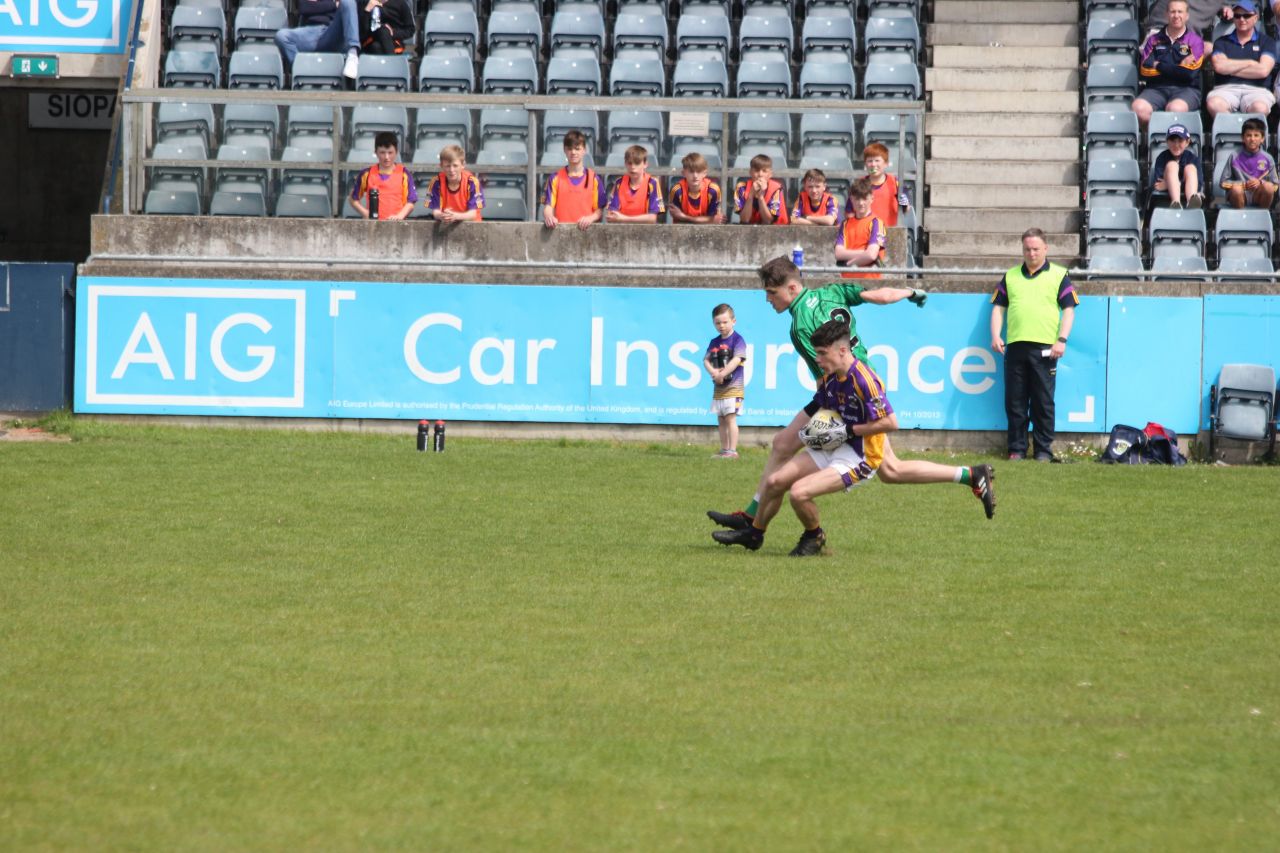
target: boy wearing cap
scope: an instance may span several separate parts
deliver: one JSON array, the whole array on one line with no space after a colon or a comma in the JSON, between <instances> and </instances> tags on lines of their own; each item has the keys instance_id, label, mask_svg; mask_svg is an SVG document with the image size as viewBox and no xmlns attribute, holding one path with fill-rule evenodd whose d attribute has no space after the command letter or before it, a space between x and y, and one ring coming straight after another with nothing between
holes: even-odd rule
<instances>
[{"instance_id":1,"label":"boy wearing cap","mask_svg":"<svg viewBox=\"0 0 1280 853\"><path fill-rule=\"evenodd\" d=\"M1275 65L1275 42L1258 28L1258 12L1254 0L1236 0L1232 6L1233 31L1217 39L1213 44L1211 63L1216 76L1216 86L1207 96L1207 106L1211 115L1235 112L1248 112L1266 115L1276 103L1275 96L1265 87Z\"/></svg>"},{"instance_id":2,"label":"boy wearing cap","mask_svg":"<svg viewBox=\"0 0 1280 853\"><path fill-rule=\"evenodd\" d=\"M1166 140L1169 148L1158 155L1153 168L1153 189L1157 192L1169 192L1171 209L1181 209L1184 205L1191 209L1199 209L1204 203L1204 190L1203 168L1199 157L1190 147L1190 133L1184 125L1174 124L1168 128Z\"/></svg>"},{"instance_id":3,"label":"boy wearing cap","mask_svg":"<svg viewBox=\"0 0 1280 853\"><path fill-rule=\"evenodd\" d=\"M1189 112L1198 110L1201 104L1201 70L1205 53L1205 45L1199 34L1187 26L1188 8L1186 0L1169 0L1167 10L1167 25L1150 33L1141 47L1139 73L1145 87L1130 107L1144 127L1148 124L1154 111Z\"/></svg>"}]
</instances>

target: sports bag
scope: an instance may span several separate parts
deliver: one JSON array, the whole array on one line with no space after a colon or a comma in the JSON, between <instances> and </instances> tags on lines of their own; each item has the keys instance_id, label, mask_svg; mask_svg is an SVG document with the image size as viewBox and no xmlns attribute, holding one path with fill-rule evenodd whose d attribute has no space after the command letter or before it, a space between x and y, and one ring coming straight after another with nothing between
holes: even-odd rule
<instances>
[{"instance_id":1,"label":"sports bag","mask_svg":"<svg viewBox=\"0 0 1280 853\"><path fill-rule=\"evenodd\" d=\"M1161 464L1181 466L1186 464L1186 459L1178 449L1177 434L1155 422L1149 422L1144 429L1126 425L1116 425L1111 431L1107 446L1097 461L1107 464Z\"/></svg>"}]
</instances>

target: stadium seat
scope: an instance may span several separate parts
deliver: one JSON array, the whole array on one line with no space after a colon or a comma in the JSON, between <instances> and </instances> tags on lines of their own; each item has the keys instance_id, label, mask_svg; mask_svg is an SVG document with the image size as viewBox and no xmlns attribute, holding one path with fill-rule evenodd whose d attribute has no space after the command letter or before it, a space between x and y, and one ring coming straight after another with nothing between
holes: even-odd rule
<instances>
[{"instance_id":1,"label":"stadium seat","mask_svg":"<svg viewBox=\"0 0 1280 853\"><path fill-rule=\"evenodd\" d=\"M605 38L605 22L601 10L594 4L573 3L559 5L551 23L550 38L553 57L558 50L575 49L590 50L597 62L601 59Z\"/></svg>"},{"instance_id":2,"label":"stadium seat","mask_svg":"<svg viewBox=\"0 0 1280 853\"><path fill-rule=\"evenodd\" d=\"M819 144L841 144L847 152L853 152L856 136L854 115L846 112L834 112L832 113L802 113L800 120L800 134L802 145Z\"/></svg>"},{"instance_id":3,"label":"stadium seat","mask_svg":"<svg viewBox=\"0 0 1280 853\"><path fill-rule=\"evenodd\" d=\"M1174 255L1164 254L1153 258L1150 269L1154 281L1198 281L1203 279L1204 275L1208 270L1206 261L1202 256L1194 255Z\"/></svg>"},{"instance_id":4,"label":"stadium seat","mask_svg":"<svg viewBox=\"0 0 1280 853\"><path fill-rule=\"evenodd\" d=\"M682 59L677 62L673 75L672 95L676 97L700 97L723 98L728 96L728 76L723 64L686 59Z\"/></svg>"},{"instance_id":5,"label":"stadium seat","mask_svg":"<svg viewBox=\"0 0 1280 853\"><path fill-rule=\"evenodd\" d=\"M1084 141L1088 160L1123 158L1136 160L1138 156L1139 128L1136 114L1130 111L1116 112L1092 112L1087 115Z\"/></svg>"},{"instance_id":6,"label":"stadium seat","mask_svg":"<svg viewBox=\"0 0 1280 853\"><path fill-rule=\"evenodd\" d=\"M257 44L263 45L275 51L274 38L277 31L288 27L288 15L283 6L255 6L241 5L236 11L233 24L234 42L237 49L246 45Z\"/></svg>"},{"instance_id":7,"label":"stadium seat","mask_svg":"<svg viewBox=\"0 0 1280 853\"><path fill-rule=\"evenodd\" d=\"M418 85L419 91L425 93L456 93L465 94L475 91L473 62L465 56L433 56L420 62Z\"/></svg>"},{"instance_id":8,"label":"stadium seat","mask_svg":"<svg viewBox=\"0 0 1280 853\"><path fill-rule=\"evenodd\" d=\"M743 17L740 24L738 44L740 58L759 58L753 55L759 52L769 52L775 54L784 61L790 61L794 46L794 37L792 21L788 16L751 14Z\"/></svg>"},{"instance_id":9,"label":"stadium seat","mask_svg":"<svg viewBox=\"0 0 1280 853\"><path fill-rule=\"evenodd\" d=\"M681 5L682 13L687 10L691 10L699 14L721 14L727 18L731 15L731 0L682 0Z\"/></svg>"},{"instance_id":10,"label":"stadium seat","mask_svg":"<svg viewBox=\"0 0 1280 853\"><path fill-rule=\"evenodd\" d=\"M820 142L803 145L799 169L806 170L813 168L817 168L829 173L846 172L855 171L850 151L846 146L827 142Z\"/></svg>"},{"instance_id":11,"label":"stadium seat","mask_svg":"<svg viewBox=\"0 0 1280 853\"><path fill-rule=\"evenodd\" d=\"M1248 119L1260 117L1254 114L1238 113L1221 113L1214 117L1211 132L1211 136L1215 162L1221 162L1226 151L1239 149L1241 145L1241 136L1243 123ZM1264 137L1264 148L1271 150L1270 134L1268 129Z\"/></svg>"},{"instance_id":12,"label":"stadium seat","mask_svg":"<svg viewBox=\"0 0 1280 853\"><path fill-rule=\"evenodd\" d=\"M298 53L292 67L292 89L297 90L328 90L337 91L343 89L344 81L342 73L345 60L344 55L335 53Z\"/></svg>"},{"instance_id":13,"label":"stadium seat","mask_svg":"<svg viewBox=\"0 0 1280 853\"><path fill-rule=\"evenodd\" d=\"M278 51L273 48L269 51L239 49L230 56L228 68L228 87L232 89L260 89L279 90L284 88L284 71L282 59Z\"/></svg>"},{"instance_id":14,"label":"stadium seat","mask_svg":"<svg viewBox=\"0 0 1280 853\"><path fill-rule=\"evenodd\" d=\"M864 145L874 142L895 146L899 144L900 129L902 139L908 148L914 148L917 140L917 119L913 116L902 117L896 114L874 113L866 117L863 128L863 137Z\"/></svg>"},{"instance_id":15,"label":"stadium seat","mask_svg":"<svg viewBox=\"0 0 1280 853\"><path fill-rule=\"evenodd\" d=\"M1274 458L1277 428L1276 377L1274 368L1270 365L1250 364L1223 364L1218 380L1210 389L1210 457L1216 456L1217 440L1224 438L1245 441L1268 441L1268 458Z\"/></svg>"},{"instance_id":16,"label":"stadium seat","mask_svg":"<svg viewBox=\"0 0 1280 853\"><path fill-rule=\"evenodd\" d=\"M1203 152L1203 127L1200 112L1182 113L1163 111L1154 111L1147 129L1148 158L1153 161L1166 146L1167 130L1172 124L1180 124L1187 128L1191 137L1190 148L1197 153Z\"/></svg>"},{"instance_id":17,"label":"stadium seat","mask_svg":"<svg viewBox=\"0 0 1280 853\"><path fill-rule=\"evenodd\" d=\"M1095 18L1089 21L1086 30L1086 61L1090 64L1107 61L1111 58L1118 58L1123 61L1131 59L1137 51L1141 36L1137 21L1130 18L1122 18L1114 20Z\"/></svg>"},{"instance_id":18,"label":"stadium seat","mask_svg":"<svg viewBox=\"0 0 1280 853\"><path fill-rule=\"evenodd\" d=\"M148 185L154 188L164 184L173 189L182 188L202 195L207 181L207 168L202 166L173 165L149 167ZM177 141L158 142L152 149L151 159L178 161L200 161L208 159L208 150L198 136Z\"/></svg>"},{"instance_id":19,"label":"stadium seat","mask_svg":"<svg viewBox=\"0 0 1280 853\"><path fill-rule=\"evenodd\" d=\"M1228 257L1219 261L1218 273L1264 274L1269 275L1276 271L1270 258L1252 257ZM1234 279L1226 275L1220 275L1218 280L1227 281ZM1248 278L1240 278L1234 280L1259 281L1252 276Z\"/></svg>"},{"instance_id":20,"label":"stadium seat","mask_svg":"<svg viewBox=\"0 0 1280 853\"><path fill-rule=\"evenodd\" d=\"M578 130L586 136L588 156L595 149L600 137L600 114L594 111L567 109L569 110L547 110L543 115L543 138L544 160L550 155L556 155L556 165L560 165L563 158L563 136L571 130Z\"/></svg>"},{"instance_id":21,"label":"stadium seat","mask_svg":"<svg viewBox=\"0 0 1280 853\"><path fill-rule=\"evenodd\" d=\"M225 192L242 193L248 190L254 190L264 197L268 194L271 185L270 170L264 167L248 166L219 166L216 171L215 192ZM263 145L243 146L223 144L219 149L216 159L220 162L235 161L267 161L271 159L271 151Z\"/></svg>"},{"instance_id":22,"label":"stadium seat","mask_svg":"<svg viewBox=\"0 0 1280 853\"><path fill-rule=\"evenodd\" d=\"M578 95L592 97L601 95L601 68L594 54L584 53L577 56L554 55L547 65L547 95Z\"/></svg>"},{"instance_id":23,"label":"stadium seat","mask_svg":"<svg viewBox=\"0 0 1280 853\"><path fill-rule=\"evenodd\" d=\"M480 111L479 127L482 144L485 140L497 138L520 140L522 144L527 144L529 133L529 114L527 110L517 107L491 107Z\"/></svg>"},{"instance_id":24,"label":"stadium seat","mask_svg":"<svg viewBox=\"0 0 1280 853\"><path fill-rule=\"evenodd\" d=\"M920 54L921 38L919 26L913 17L880 14L869 17L865 26L863 38L867 53L868 64L890 58L895 62L905 60L912 64L916 63ZM895 53L903 56L893 57Z\"/></svg>"},{"instance_id":25,"label":"stadium seat","mask_svg":"<svg viewBox=\"0 0 1280 853\"><path fill-rule=\"evenodd\" d=\"M279 134L280 122L279 106L273 104L230 103L224 106L223 117L223 125L224 139L229 139L241 135L256 135L264 138L268 147L273 147Z\"/></svg>"},{"instance_id":26,"label":"stadium seat","mask_svg":"<svg viewBox=\"0 0 1280 853\"><path fill-rule=\"evenodd\" d=\"M1145 271L1140 257L1135 255L1101 255L1088 259L1087 269L1090 277L1111 278L1109 277L1140 278Z\"/></svg>"},{"instance_id":27,"label":"stadium seat","mask_svg":"<svg viewBox=\"0 0 1280 853\"><path fill-rule=\"evenodd\" d=\"M801 41L802 52L806 60L819 53L834 53L843 54L845 60L852 64L856 49L857 37L855 20L852 16L841 14L807 16L803 25Z\"/></svg>"},{"instance_id":28,"label":"stadium seat","mask_svg":"<svg viewBox=\"0 0 1280 853\"><path fill-rule=\"evenodd\" d=\"M267 208L265 196L261 193L250 191L218 191L213 194L210 202L209 215L214 216L228 216L261 217L266 216Z\"/></svg>"},{"instance_id":29,"label":"stadium seat","mask_svg":"<svg viewBox=\"0 0 1280 853\"><path fill-rule=\"evenodd\" d=\"M1270 211L1253 208L1249 209L1226 209L1219 211L1215 227L1215 241L1218 259L1237 258L1271 258L1274 230Z\"/></svg>"},{"instance_id":30,"label":"stadium seat","mask_svg":"<svg viewBox=\"0 0 1280 853\"><path fill-rule=\"evenodd\" d=\"M669 166L674 169L681 169L683 157L694 152L701 153L707 162L710 171L717 172L722 168L722 161L719 144L710 138L695 138L685 137L673 140L672 153L669 162Z\"/></svg>"},{"instance_id":31,"label":"stadium seat","mask_svg":"<svg viewBox=\"0 0 1280 853\"><path fill-rule=\"evenodd\" d=\"M519 167L528 165L528 150L526 144L520 140L509 138L491 138L484 141L482 149L477 153L475 160L477 166L490 166ZM512 176L504 176L504 180L510 180Z\"/></svg>"},{"instance_id":32,"label":"stadium seat","mask_svg":"<svg viewBox=\"0 0 1280 853\"><path fill-rule=\"evenodd\" d=\"M1085 93L1085 104L1086 112L1098 111L1123 111L1129 109L1129 104L1137 94L1138 84L1138 74L1136 61L1122 64L1113 64L1091 65L1086 72Z\"/></svg>"},{"instance_id":33,"label":"stadium seat","mask_svg":"<svg viewBox=\"0 0 1280 853\"><path fill-rule=\"evenodd\" d=\"M868 15L887 14L896 14L918 18L921 4L921 0L867 0Z\"/></svg>"},{"instance_id":34,"label":"stadium seat","mask_svg":"<svg viewBox=\"0 0 1280 853\"><path fill-rule=\"evenodd\" d=\"M490 56L484 63L482 78L482 90L484 94L540 94L538 69L534 60L526 56Z\"/></svg>"},{"instance_id":35,"label":"stadium seat","mask_svg":"<svg viewBox=\"0 0 1280 853\"><path fill-rule=\"evenodd\" d=\"M330 146L316 147L286 147L281 156L281 193L301 195L321 194L328 197L331 191L332 183L331 165L333 160L333 152ZM291 162L313 164L309 167L283 165Z\"/></svg>"},{"instance_id":36,"label":"stadium seat","mask_svg":"<svg viewBox=\"0 0 1280 853\"><path fill-rule=\"evenodd\" d=\"M527 54L531 60L536 60L541 53L543 38L541 19L537 13L525 8L515 8L511 10L497 10L490 15L487 33L487 46L488 56L515 57Z\"/></svg>"},{"instance_id":37,"label":"stadium seat","mask_svg":"<svg viewBox=\"0 0 1280 853\"><path fill-rule=\"evenodd\" d=\"M792 142L791 117L787 113L774 112L770 113L741 113L737 114L736 136L736 147L741 149L763 144L774 145L789 149Z\"/></svg>"},{"instance_id":38,"label":"stadium seat","mask_svg":"<svg viewBox=\"0 0 1280 853\"><path fill-rule=\"evenodd\" d=\"M169 29L171 52L185 52L189 51L206 52L221 55L226 39L226 26L223 9L189 5L174 7L170 18Z\"/></svg>"},{"instance_id":39,"label":"stadium seat","mask_svg":"<svg viewBox=\"0 0 1280 853\"><path fill-rule=\"evenodd\" d=\"M514 188L506 187L485 187L485 207L483 211L483 216L486 221L526 221L530 218L525 194Z\"/></svg>"},{"instance_id":40,"label":"stadium seat","mask_svg":"<svg viewBox=\"0 0 1280 853\"><path fill-rule=\"evenodd\" d=\"M385 91L408 92L410 88L410 73L408 60L404 55L392 56L361 54L359 58L358 73L356 87L358 91Z\"/></svg>"},{"instance_id":41,"label":"stadium seat","mask_svg":"<svg viewBox=\"0 0 1280 853\"><path fill-rule=\"evenodd\" d=\"M417 110L415 122L415 153L425 148L433 149L437 152L446 145L455 144L469 151L472 123L471 111L464 107L421 107Z\"/></svg>"},{"instance_id":42,"label":"stadium seat","mask_svg":"<svg viewBox=\"0 0 1280 853\"><path fill-rule=\"evenodd\" d=\"M1148 239L1153 258L1194 256L1203 259L1207 231L1204 210L1158 208L1152 211L1148 227Z\"/></svg>"},{"instance_id":43,"label":"stadium seat","mask_svg":"<svg viewBox=\"0 0 1280 853\"><path fill-rule=\"evenodd\" d=\"M732 39L729 18L725 15L706 13L697 7L681 15L677 23L676 38L677 56L683 59L690 50L718 52L721 62L727 63ZM688 58L699 58L692 55Z\"/></svg>"},{"instance_id":44,"label":"stadium seat","mask_svg":"<svg viewBox=\"0 0 1280 853\"><path fill-rule=\"evenodd\" d=\"M371 136L383 131L394 133L399 141L399 147L404 148L409 126L407 107L382 104L367 104L354 107L351 114L351 132L353 136Z\"/></svg>"},{"instance_id":45,"label":"stadium seat","mask_svg":"<svg viewBox=\"0 0 1280 853\"><path fill-rule=\"evenodd\" d=\"M1087 164L1086 181L1086 207L1137 207L1141 196L1142 182L1137 160L1120 159L1118 160L1097 160Z\"/></svg>"},{"instance_id":46,"label":"stadium seat","mask_svg":"<svg viewBox=\"0 0 1280 853\"><path fill-rule=\"evenodd\" d=\"M655 58L660 61L666 54L668 43L668 31L666 18L659 14L627 11L618 13L613 30L613 48L615 55L621 51L631 49L651 49L656 51Z\"/></svg>"},{"instance_id":47,"label":"stadium seat","mask_svg":"<svg viewBox=\"0 0 1280 853\"><path fill-rule=\"evenodd\" d=\"M1139 211L1135 208L1091 208L1087 214L1087 242L1086 255L1091 258L1095 256L1112 254L1140 256L1142 247Z\"/></svg>"},{"instance_id":48,"label":"stadium seat","mask_svg":"<svg viewBox=\"0 0 1280 853\"><path fill-rule=\"evenodd\" d=\"M158 141L179 141L180 137L197 136L207 148L212 145L216 123L212 104L204 103L159 103L156 110L156 123L158 134Z\"/></svg>"},{"instance_id":49,"label":"stadium seat","mask_svg":"<svg viewBox=\"0 0 1280 853\"><path fill-rule=\"evenodd\" d=\"M311 144L310 140L319 140L325 144L330 144L335 130L335 113L338 121L337 129L340 135L343 129L342 112L329 105L321 104L301 104L290 106L286 118L286 141L288 145Z\"/></svg>"},{"instance_id":50,"label":"stadium seat","mask_svg":"<svg viewBox=\"0 0 1280 853\"><path fill-rule=\"evenodd\" d=\"M656 155L662 151L665 140L664 117L662 113L647 111L615 110L610 112L607 122L606 139L609 152L606 162L616 153L620 154L627 147L634 144L642 145L650 151L654 162L656 163Z\"/></svg>"},{"instance_id":51,"label":"stadium seat","mask_svg":"<svg viewBox=\"0 0 1280 853\"><path fill-rule=\"evenodd\" d=\"M662 65L656 62L636 61L621 61L614 60L610 74L610 94L614 96L663 97L666 92L666 76Z\"/></svg>"},{"instance_id":52,"label":"stadium seat","mask_svg":"<svg viewBox=\"0 0 1280 853\"><path fill-rule=\"evenodd\" d=\"M886 58L880 61L869 63L864 70L864 98L871 99L920 100L922 90L919 68L912 62L895 62ZM890 54L895 57L900 54Z\"/></svg>"},{"instance_id":53,"label":"stadium seat","mask_svg":"<svg viewBox=\"0 0 1280 853\"><path fill-rule=\"evenodd\" d=\"M148 192L144 201L143 212L150 215L202 215L200 196L197 192L186 190L153 189Z\"/></svg>"},{"instance_id":54,"label":"stadium seat","mask_svg":"<svg viewBox=\"0 0 1280 853\"><path fill-rule=\"evenodd\" d=\"M190 50L170 50L165 59L164 76L164 86L168 88L186 87L195 88L219 88L221 84L221 67L217 54L208 51Z\"/></svg>"},{"instance_id":55,"label":"stadium seat","mask_svg":"<svg viewBox=\"0 0 1280 853\"><path fill-rule=\"evenodd\" d=\"M468 6L451 8L432 8L428 11L423 28L423 42L425 51L430 55L433 48L448 47L459 47L464 49L468 57L473 57L480 41L480 32L476 11ZM426 70L424 62L424 68L420 70L420 78Z\"/></svg>"},{"instance_id":56,"label":"stadium seat","mask_svg":"<svg viewBox=\"0 0 1280 853\"><path fill-rule=\"evenodd\" d=\"M750 168L750 162L756 155L767 155L772 161L774 170L787 169L791 160L787 151L780 146L768 144L761 144L744 150L740 150L733 163L733 170L746 170ZM729 186L724 188L727 195L732 192L733 187Z\"/></svg>"},{"instance_id":57,"label":"stadium seat","mask_svg":"<svg viewBox=\"0 0 1280 853\"><path fill-rule=\"evenodd\" d=\"M810 59L803 64L800 71L800 97L805 99L814 98L827 98L852 99L856 97L857 91L856 75L853 67L843 62L817 61Z\"/></svg>"},{"instance_id":58,"label":"stadium seat","mask_svg":"<svg viewBox=\"0 0 1280 853\"><path fill-rule=\"evenodd\" d=\"M332 218L332 205L328 194L297 194L283 191L276 201L275 217L298 218Z\"/></svg>"},{"instance_id":59,"label":"stadium seat","mask_svg":"<svg viewBox=\"0 0 1280 853\"><path fill-rule=\"evenodd\" d=\"M775 58L767 60L750 59L739 64L736 92L738 97L755 98L790 98L792 94L792 78L789 64Z\"/></svg>"}]
</instances>

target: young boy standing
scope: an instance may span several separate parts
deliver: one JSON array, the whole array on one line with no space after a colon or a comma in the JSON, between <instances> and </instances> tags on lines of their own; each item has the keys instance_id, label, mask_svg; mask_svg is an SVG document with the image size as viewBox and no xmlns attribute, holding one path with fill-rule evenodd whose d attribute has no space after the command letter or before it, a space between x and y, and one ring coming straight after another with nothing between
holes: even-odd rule
<instances>
[{"instance_id":1,"label":"young boy standing","mask_svg":"<svg viewBox=\"0 0 1280 853\"><path fill-rule=\"evenodd\" d=\"M448 145L440 151L441 171L430 185L427 208L432 218L443 222L481 221L484 202L483 189L478 179L465 168L465 153L459 145Z\"/></svg>"},{"instance_id":2,"label":"young boy standing","mask_svg":"<svg viewBox=\"0 0 1280 853\"><path fill-rule=\"evenodd\" d=\"M873 188L868 178L859 179L851 188L849 200L851 211L839 230L835 248L835 256L838 265L868 268L882 265L885 251L885 229L882 223L872 212ZM844 278L880 278L880 273L843 273Z\"/></svg>"},{"instance_id":3,"label":"young boy standing","mask_svg":"<svg viewBox=\"0 0 1280 853\"><path fill-rule=\"evenodd\" d=\"M899 207L907 207L905 194L900 194L900 187L896 176L887 171L889 163L889 151L882 143L874 142L865 147L863 151L864 167L873 190L871 213L879 219L886 228L897 226L899 216ZM852 212L853 200L851 196L846 207L846 213Z\"/></svg>"},{"instance_id":4,"label":"young boy standing","mask_svg":"<svg viewBox=\"0 0 1280 853\"><path fill-rule=\"evenodd\" d=\"M677 223L712 224L724 223L720 186L707 178L708 166L706 159L701 153L691 152L682 159L683 178L671 189L669 210L672 221Z\"/></svg>"},{"instance_id":5,"label":"young boy standing","mask_svg":"<svg viewBox=\"0 0 1280 853\"><path fill-rule=\"evenodd\" d=\"M772 159L765 154L754 156L750 162L750 180L739 182L735 190L735 209L738 213L740 223L747 224L783 225L788 223L788 208L783 185L772 178Z\"/></svg>"},{"instance_id":6,"label":"young boy standing","mask_svg":"<svg viewBox=\"0 0 1280 853\"><path fill-rule=\"evenodd\" d=\"M838 217L838 207L834 197L827 191L825 173L815 167L807 171L803 177L803 191L799 196L791 213L792 224L834 226Z\"/></svg>"},{"instance_id":7,"label":"young boy standing","mask_svg":"<svg viewBox=\"0 0 1280 853\"><path fill-rule=\"evenodd\" d=\"M714 384L712 411L717 415L721 449L717 456L723 458L737 458L738 427L735 418L741 413L744 396L744 365L747 355L746 341L735 331L735 313L730 305L722 303L713 309L713 323L718 333L708 345L703 363Z\"/></svg>"},{"instance_id":8,"label":"young boy standing","mask_svg":"<svg viewBox=\"0 0 1280 853\"><path fill-rule=\"evenodd\" d=\"M575 223L580 230L587 230L592 224L601 220L606 202L605 186L596 172L584 165L586 150L586 137L581 131L571 130L564 135L563 144L567 164L548 180L544 195L543 221L546 227L554 230L561 222Z\"/></svg>"},{"instance_id":9,"label":"young boy standing","mask_svg":"<svg viewBox=\"0 0 1280 853\"><path fill-rule=\"evenodd\" d=\"M1184 125L1174 124L1167 129L1167 149L1157 156L1153 170L1153 189L1158 192L1168 192L1170 197L1170 208L1182 209L1184 202L1189 209L1199 209L1203 204L1203 169L1200 159L1190 148L1190 133Z\"/></svg>"},{"instance_id":10,"label":"young boy standing","mask_svg":"<svg viewBox=\"0 0 1280 853\"><path fill-rule=\"evenodd\" d=\"M830 320L816 329L810 339L822 374L815 395L803 411L811 416L822 409L832 410L840 417L837 425L823 432L806 425L799 434L807 450L788 461L766 480L758 511L751 524L740 528L713 532L714 541L756 550L762 546L768 524L780 509L783 495L790 491L790 502L805 531L789 556L803 557L820 555L826 540L814 498L839 491L848 491L874 477L882 464L894 456L887 435L898 428L896 416L889 402L882 381L867 364L854 355L849 327L839 320ZM986 517L993 518L996 502L991 465L955 467L924 461L901 463L911 468L914 483L958 483L968 487L983 504Z\"/></svg>"},{"instance_id":11,"label":"young boy standing","mask_svg":"<svg viewBox=\"0 0 1280 853\"><path fill-rule=\"evenodd\" d=\"M1229 202L1233 208L1243 208L1249 205L1269 210L1276 196L1278 180L1275 161L1262 147L1266 131L1265 121L1258 118L1249 118L1242 124L1242 138L1243 150L1234 153L1220 186L1227 191Z\"/></svg>"},{"instance_id":12,"label":"young boy standing","mask_svg":"<svg viewBox=\"0 0 1280 853\"><path fill-rule=\"evenodd\" d=\"M626 174L615 182L609 199L606 217L607 222L618 223L622 222L654 224L665 210L660 184L657 179L647 174L647 149L639 145L632 145L625 151L624 158Z\"/></svg>"},{"instance_id":13,"label":"young boy standing","mask_svg":"<svg viewBox=\"0 0 1280 853\"><path fill-rule=\"evenodd\" d=\"M378 195L377 220L403 220L413 209L418 200L415 183L411 174L398 161L398 140L394 133L384 130L376 135L374 141L376 164L361 172L354 184L351 195L352 206L366 219L372 218L369 203L370 192L376 191Z\"/></svg>"}]
</instances>

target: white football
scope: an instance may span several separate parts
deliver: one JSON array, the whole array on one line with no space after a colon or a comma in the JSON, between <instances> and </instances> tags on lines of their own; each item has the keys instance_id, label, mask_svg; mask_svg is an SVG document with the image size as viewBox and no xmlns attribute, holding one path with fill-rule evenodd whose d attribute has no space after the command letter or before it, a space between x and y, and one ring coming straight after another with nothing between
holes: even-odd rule
<instances>
[{"instance_id":1,"label":"white football","mask_svg":"<svg viewBox=\"0 0 1280 853\"><path fill-rule=\"evenodd\" d=\"M843 420L836 411L828 409L821 409L812 415L809 422L800 432L800 438L808 446L815 449L828 450L838 446L846 441L847 435Z\"/></svg>"},{"instance_id":2,"label":"white football","mask_svg":"<svg viewBox=\"0 0 1280 853\"><path fill-rule=\"evenodd\" d=\"M819 434L827 432L844 421L835 410L823 408L814 413L810 419L808 426L810 433Z\"/></svg>"}]
</instances>

